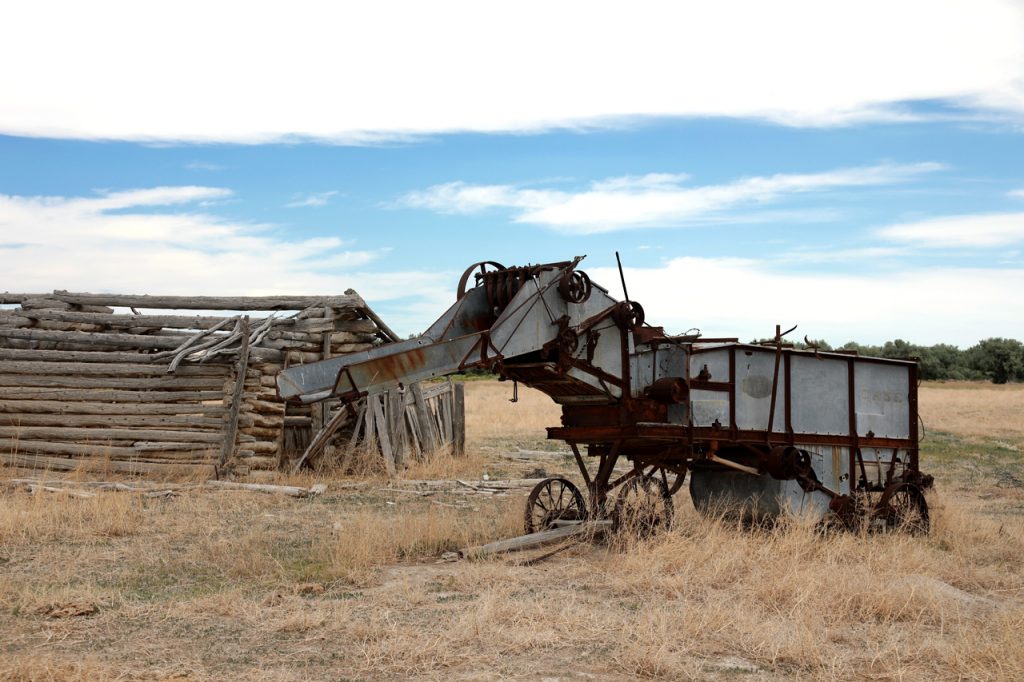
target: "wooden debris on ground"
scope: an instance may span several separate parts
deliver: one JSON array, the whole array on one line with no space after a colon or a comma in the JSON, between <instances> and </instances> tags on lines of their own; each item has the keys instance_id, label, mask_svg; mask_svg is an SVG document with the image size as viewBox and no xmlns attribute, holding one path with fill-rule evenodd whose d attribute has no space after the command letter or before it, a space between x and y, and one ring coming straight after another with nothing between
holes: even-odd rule
<instances>
[{"instance_id":1,"label":"wooden debris on ground","mask_svg":"<svg viewBox=\"0 0 1024 682\"><path fill-rule=\"evenodd\" d=\"M607 532L611 525L611 521L606 520L589 521L566 523L558 527L547 530L473 547L466 548L442 555L442 560L449 561L464 558L483 558L489 556L532 549L573 538L593 537Z\"/></svg>"}]
</instances>

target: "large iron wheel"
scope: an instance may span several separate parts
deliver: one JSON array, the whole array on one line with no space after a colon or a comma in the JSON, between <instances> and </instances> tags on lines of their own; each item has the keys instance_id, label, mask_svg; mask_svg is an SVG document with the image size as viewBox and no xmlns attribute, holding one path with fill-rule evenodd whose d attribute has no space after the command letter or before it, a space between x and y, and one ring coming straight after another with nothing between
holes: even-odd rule
<instances>
[{"instance_id":1,"label":"large iron wheel","mask_svg":"<svg viewBox=\"0 0 1024 682\"><path fill-rule=\"evenodd\" d=\"M457 292L457 300L463 299L469 289L481 286L485 275L498 270L503 270L506 268L499 263L492 261L484 261L474 264L465 270L459 282ZM475 275L475 283L470 286L470 278Z\"/></svg>"},{"instance_id":2,"label":"large iron wheel","mask_svg":"<svg viewBox=\"0 0 1024 682\"><path fill-rule=\"evenodd\" d=\"M874 518L883 520L886 530L896 530L916 534L925 534L929 531L930 521L928 506L921 488L913 483L896 483L888 487L875 507Z\"/></svg>"},{"instance_id":3,"label":"large iron wheel","mask_svg":"<svg viewBox=\"0 0 1024 682\"><path fill-rule=\"evenodd\" d=\"M554 477L543 480L535 486L529 495L525 512L525 530L527 534L538 532L552 528L556 521L581 521L586 519L587 514L585 501L579 489L566 478Z\"/></svg>"},{"instance_id":4,"label":"large iron wheel","mask_svg":"<svg viewBox=\"0 0 1024 682\"><path fill-rule=\"evenodd\" d=\"M617 532L624 532L640 537L649 537L660 531L670 529L674 512L671 489L662 477L640 475L626 482L616 498L612 516L613 530Z\"/></svg>"}]
</instances>

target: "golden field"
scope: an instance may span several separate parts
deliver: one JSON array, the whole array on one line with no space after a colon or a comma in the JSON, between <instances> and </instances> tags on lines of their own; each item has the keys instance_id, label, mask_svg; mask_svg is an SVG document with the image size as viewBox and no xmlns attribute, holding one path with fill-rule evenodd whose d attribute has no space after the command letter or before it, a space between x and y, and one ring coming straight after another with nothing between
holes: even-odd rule
<instances>
[{"instance_id":1,"label":"golden field","mask_svg":"<svg viewBox=\"0 0 1024 682\"><path fill-rule=\"evenodd\" d=\"M67 493L0 492L0 680L454 679L458 680L781 679L1024 680L1024 567L1024 469L1024 387L928 383L921 388L921 413L926 426L923 470L936 475L932 532L926 537L819 532L796 521L757 531L698 515L680 491L674 530L652 540L581 544L531 566L514 556L450 563L438 561L445 550L518 534L525 495L401 494L382 479L326 480L328 493L308 500L235 492L195 492L162 499L115 491L84 499ZM543 426L557 425L560 411L543 396L520 387L520 402L510 405L511 385L483 381L467 383L467 458L438 460L406 472L407 478L517 477L538 465L550 474L575 472L570 462L551 458L525 463L500 456L518 449L560 449L544 440ZM288 476L281 481L309 485L314 478Z\"/></svg>"}]
</instances>

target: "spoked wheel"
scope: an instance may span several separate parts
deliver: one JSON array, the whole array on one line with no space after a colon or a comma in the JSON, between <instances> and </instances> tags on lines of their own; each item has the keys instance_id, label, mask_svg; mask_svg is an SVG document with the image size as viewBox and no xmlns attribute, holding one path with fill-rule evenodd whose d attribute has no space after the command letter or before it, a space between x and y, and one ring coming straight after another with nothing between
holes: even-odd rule
<instances>
[{"instance_id":1,"label":"spoked wheel","mask_svg":"<svg viewBox=\"0 0 1024 682\"><path fill-rule=\"evenodd\" d=\"M668 467L654 465L650 471L645 473L644 477L650 479L660 479L668 493L670 497L675 495L684 483L687 471L686 468Z\"/></svg>"},{"instance_id":2,"label":"spoked wheel","mask_svg":"<svg viewBox=\"0 0 1024 682\"><path fill-rule=\"evenodd\" d=\"M874 517L883 521L886 530L893 530L917 534L927 534L930 526L930 520L928 508L922 489L918 486L911 483L895 483L885 490L874 511Z\"/></svg>"},{"instance_id":3,"label":"spoked wheel","mask_svg":"<svg viewBox=\"0 0 1024 682\"><path fill-rule=\"evenodd\" d=\"M649 537L660 531L670 529L674 511L674 507L669 486L661 477L640 475L625 483L616 499L612 516L613 530L622 531L640 537Z\"/></svg>"},{"instance_id":4,"label":"spoked wheel","mask_svg":"<svg viewBox=\"0 0 1024 682\"><path fill-rule=\"evenodd\" d=\"M581 521L586 519L587 514L585 501L579 489L571 482L564 478L554 477L543 480L535 486L529 495L525 512L525 533L534 533L552 528L556 521Z\"/></svg>"}]
</instances>

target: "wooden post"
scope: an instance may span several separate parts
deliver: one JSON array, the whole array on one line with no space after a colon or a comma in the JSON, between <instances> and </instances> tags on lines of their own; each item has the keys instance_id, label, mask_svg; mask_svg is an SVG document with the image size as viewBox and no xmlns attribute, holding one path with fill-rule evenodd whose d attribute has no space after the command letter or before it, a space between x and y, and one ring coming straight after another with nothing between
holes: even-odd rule
<instances>
[{"instance_id":1,"label":"wooden post","mask_svg":"<svg viewBox=\"0 0 1024 682\"><path fill-rule=\"evenodd\" d=\"M453 451L456 456L463 456L465 453L465 384L462 382L454 382L454 395L452 415L453 445Z\"/></svg>"},{"instance_id":2,"label":"wooden post","mask_svg":"<svg viewBox=\"0 0 1024 682\"><path fill-rule=\"evenodd\" d=\"M241 343L238 361L236 367L236 378L230 411L227 420L221 454L217 468L218 472L224 467L229 458L233 453L237 436L239 412L241 408L243 390L248 367L249 351L249 316L242 317L241 326Z\"/></svg>"}]
</instances>

